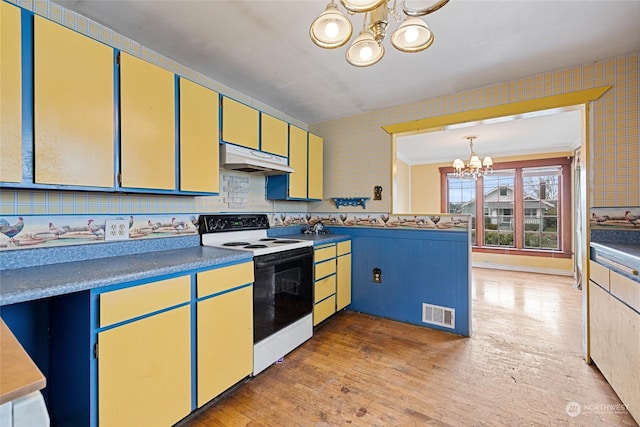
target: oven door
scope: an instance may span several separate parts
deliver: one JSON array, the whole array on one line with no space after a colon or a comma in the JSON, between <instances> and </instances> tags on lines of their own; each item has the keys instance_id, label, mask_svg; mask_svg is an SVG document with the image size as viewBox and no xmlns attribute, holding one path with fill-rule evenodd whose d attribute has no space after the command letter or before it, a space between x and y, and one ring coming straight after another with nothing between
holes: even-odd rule
<instances>
[{"instance_id":1,"label":"oven door","mask_svg":"<svg viewBox=\"0 0 640 427\"><path fill-rule=\"evenodd\" d=\"M313 250L311 246L295 249L254 257L255 275L253 290L254 294L253 304L254 308L254 343L257 343L311 313L313 306Z\"/></svg>"}]
</instances>

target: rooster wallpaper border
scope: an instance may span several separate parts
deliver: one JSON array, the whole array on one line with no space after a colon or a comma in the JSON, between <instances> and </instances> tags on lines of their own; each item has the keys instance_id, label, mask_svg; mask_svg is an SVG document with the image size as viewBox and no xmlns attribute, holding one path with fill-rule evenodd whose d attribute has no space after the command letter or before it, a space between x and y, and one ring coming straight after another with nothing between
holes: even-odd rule
<instances>
[{"instance_id":1,"label":"rooster wallpaper border","mask_svg":"<svg viewBox=\"0 0 640 427\"><path fill-rule=\"evenodd\" d=\"M167 214L157 215L137 214L135 215L38 215L4 216L0 217L0 250L9 250L42 247L54 247L68 245L92 244L105 242L105 220L117 219L129 221L129 240L175 237L198 234L198 214ZM268 214L271 227L278 228L298 225L302 227L313 225L320 222L328 226L361 227L371 227L465 231L468 230L469 215L434 214L416 215L391 215L384 213L350 213L340 214L332 213L284 212Z\"/></svg>"}]
</instances>

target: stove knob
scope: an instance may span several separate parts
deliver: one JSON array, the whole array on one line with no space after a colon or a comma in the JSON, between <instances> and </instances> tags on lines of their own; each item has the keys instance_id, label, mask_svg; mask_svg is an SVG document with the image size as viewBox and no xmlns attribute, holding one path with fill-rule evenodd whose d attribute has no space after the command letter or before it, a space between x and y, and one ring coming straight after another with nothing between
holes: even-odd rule
<instances>
[{"instance_id":1,"label":"stove knob","mask_svg":"<svg viewBox=\"0 0 640 427\"><path fill-rule=\"evenodd\" d=\"M260 217L258 220L258 226L261 228L266 228L268 224L266 218L264 217Z\"/></svg>"},{"instance_id":2,"label":"stove knob","mask_svg":"<svg viewBox=\"0 0 640 427\"><path fill-rule=\"evenodd\" d=\"M216 228L221 229L219 230L225 229L226 223L226 221L222 219L217 219L216 224Z\"/></svg>"}]
</instances>

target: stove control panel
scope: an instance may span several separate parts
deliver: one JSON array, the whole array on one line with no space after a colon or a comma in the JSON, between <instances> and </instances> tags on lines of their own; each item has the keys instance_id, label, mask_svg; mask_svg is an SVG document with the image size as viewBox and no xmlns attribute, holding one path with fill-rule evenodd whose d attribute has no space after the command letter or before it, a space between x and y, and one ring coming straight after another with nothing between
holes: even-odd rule
<instances>
[{"instance_id":1,"label":"stove control panel","mask_svg":"<svg viewBox=\"0 0 640 427\"><path fill-rule=\"evenodd\" d=\"M266 214L217 214L215 215L201 215L199 219L199 230L200 234L234 231L270 229L269 222Z\"/></svg>"}]
</instances>

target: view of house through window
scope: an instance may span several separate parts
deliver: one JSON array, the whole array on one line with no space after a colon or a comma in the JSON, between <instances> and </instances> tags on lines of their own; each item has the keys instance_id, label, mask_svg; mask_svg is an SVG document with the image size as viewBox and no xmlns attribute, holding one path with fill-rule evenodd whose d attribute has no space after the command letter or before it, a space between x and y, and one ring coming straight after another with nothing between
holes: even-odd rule
<instances>
[{"instance_id":1,"label":"view of house through window","mask_svg":"<svg viewBox=\"0 0 640 427\"><path fill-rule=\"evenodd\" d=\"M557 251L562 250L560 238L561 222L561 197L571 197L561 194L561 181L563 177L563 165L537 165L533 162L525 162L520 166L504 169L496 168L492 173L478 179L457 177L450 173L446 173L447 210L451 213L472 214L472 243L478 247L547 250ZM477 217L481 217L481 224L477 223Z\"/></svg>"}]
</instances>

